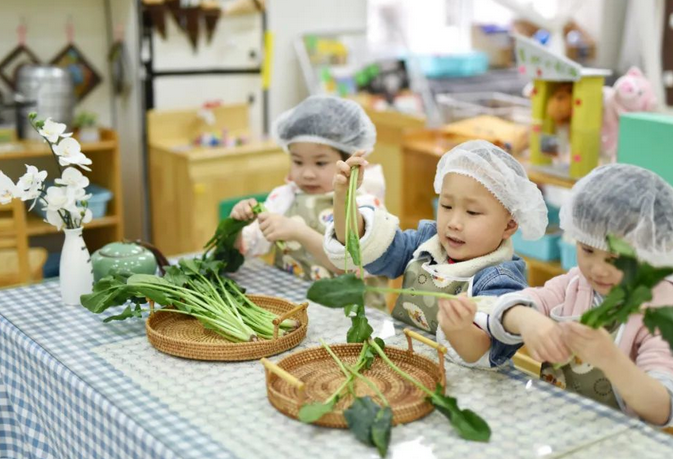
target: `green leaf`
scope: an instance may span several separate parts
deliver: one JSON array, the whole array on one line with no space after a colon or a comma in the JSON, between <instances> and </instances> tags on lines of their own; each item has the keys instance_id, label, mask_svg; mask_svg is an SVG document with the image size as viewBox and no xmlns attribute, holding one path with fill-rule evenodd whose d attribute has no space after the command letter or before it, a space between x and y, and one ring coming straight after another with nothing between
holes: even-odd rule
<instances>
[{"instance_id":1,"label":"green leaf","mask_svg":"<svg viewBox=\"0 0 673 459\"><path fill-rule=\"evenodd\" d=\"M372 427L376 419L380 407L368 396L356 398L348 409L344 411L344 416L349 428L354 434L358 440L370 446L374 446L372 439Z\"/></svg>"},{"instance_id":2,"label":"green leaf","mask_svg":"<svg viewBox=\"0 0 673 459\"><path fill-rule=\"evenodd\" d=\"M390 442L393 416L393 413L390 407L383 407L378 412L371 428L371 437L372 441L377 448L381 457L385 457L387 453L388 447Z\"/></svg>"},{"instance_id":3,"label":"green leaf","mask_svg":"<svg viewBox=\"0 0 673 459\"><path fill-rule=\"evenodd\" d=\"M241 230L252 221L241 221L229 217L224 219L219 223L215 233L211 239L204 245L204 251L203 260L215 260L223 262L221 272L236 272L244 262L244 257L235 246L236 241Z\"/></svg>"},{"instance_id":4,"label":"green leaf","mask_svg":"<svg viewBox=\"0 0 673 459\"><path fill-rule=\"evenodd\" d=\"M667 267L660 268L651 266L651 265L645 262L640 264L635 283L639 285L643 285L648 287L653 288L667 277L673 274L673 268Z\"/></svg>"},{"instance_id":5,"label":"green leaf","mask_svg":"<svg viewBox=\"0 0 673 459\"><path fill-rule=\"evenodd\" d=\"M360 247L359 240L357 233L350 231L348 235L348 245L347 243L348 253L350 254L352 261L355 266L359 266L361 263Z\"/></svg>"},{"instance_id":6,"label":"green leaf","mask_svg":"<svg viewBox=\"0 0 673 459\"><path fill-rule=\"evenodd\" d=\"M332 411L338 400L338 397L335 397L331 402L327 403L322 403L304 404L300 409L298 415L300 421L306 423L313 423Z\"/></svg>"},{"instance_id":7,"label":"green leaf","mask_svg":"<svg viewBox=\"0 0 673 459\"><path fill-rule=\"evenodd\" d=\"M371 336L373 329L364 315L352 317L352 324L351 328L347 331L347 343L359 343L367 341Z\"/></svg>"},{"instance_id":8,"label":"green leaf","mask_svg":"<svg viewBox=\"0 0 673 459\"><path fill-rule=\"evenodd\" d=\"M173 265L168 267L167 267L163 278L167 281L176 286L180 287L184 286L187 282L189 278L182 271L178 266Z\"/></svg>"},{"instance_id":9,"label":"green leaf","mask_svg":"<svg viewBox=\"0 0 673 459\"><path fill-rule=\"evenodd\" d=\"M184 258L179 260L178 264L183 270L197 274L201 273L200 272L200 261L195 259L184 259Z\"/></svg>"},{"instance_id":10,"label":"green leaf","mask_svg":"<svg viewBox=\"0 0 673 459\"><path fill-rule=\"evenodd\" d=\"M352 273L348 273L334 278L318 280L312 284L307 293L307 298L312 301L328 307L337 308L343 308L347 306L354 305L364 306L364 300L365 286L364 282Z\"/></svg>"},{"instance_id":11,"label":"green leaf","mask_svg":"<svg viewBox=\"0 0 673 459\"><path fill-rule=\"evenodd\" d=\"M602 304L585 312L582 316L580 320L581 323L593 328L597 328L609 323L613 320L610 318L612 311L622 304L626 296L624 288L620 286L615 286L605 298Z\"/></svg>"},{"instance_id":12,"label":"green leaf","mask_svg":"<svg viewBox=\"0 0 673 459\"><path fill-rule=\"evenodd\" d=\"M621 324L626 322L631 314L637 313L640 309L641 305L652 300L652 295L651 288L644 285L638 285L627 297L622 306L617 309L614 314L613 317L616 322Z\"/></svg>"},{"instance_id":13,"label":"green leaf","mask_svg":"<svg viewBox=\"0 0 673 459\"><path fill-rule=\"evenodd\" d=\"M129 306L126 307L121 314L111 316L103 320L104 323L107 323L111 321L119 321L124 320L128 318L142 318L142 311L140 305L136 305L134 309Z\"/></svg>"},{"instance_id":14,"label":"green leaf","mask_svg":"<svg viewBox=\"0 0 673 459\"><path fill-rule=\"evenodd\" d=\"M607 235L607 244L609 248L609 251L618 255L621 257L636 258L636 254L634 249L625 241L622 239L612 235Z\"/></svg>"},{"instance_id":15,"label":"green leaf","mask_svg":"<svg viewBox=\"0 0 673 459\"><path fill-rule=\"evenodd\" d=\"M370 344L366 343L365 346L365 350L363 360L363 368L366 370L370 369L373 364L375 359L378 355L374 348ZM385 342L380 338L375 338L374 340L382 350L385 348Z\"/></svg>"},{"instance_id":16,"label":"green leaf","mask_svg":"<svg viewBox=\"0 0 673 459\"><path fill-rule=\"evenodd\" d=\"M659 331L663 339L668 342L670 348L673 352L673 306L667 306L665 307L649 308L645 309L643 322L651 333L655 333L655 329Z\"/></svg>"},{"instance_id":17,"label":"green leaf","mask_svg":"<svg viewBox=\"0 0 673 459\"><path fill-rule=\"evenodd\" d=\"M638 268L639 270L638 262L635 258L631 258L626 256L621 256L613 261L614 266L618 269L623 272L623 277L620 285L628 288L630 286L634 283L638 274Z\"/></svg>"},{"instance_id":18,"label":"green leaf","mask_svg":"<svg viewBox=\"0 0 673 459\"><path fill-rule=\"evenodd\" d=\"M346 317L350 317L353 314L357 314L358 309L362 307L362 306L356 304L352 304L344 307L344 313Z\"/></svg>"},{"instance_id":19,"label":"green leaf","mask_svg":"<svg viewBox=\"0 0 673 459\"><path fill-rule=\"evenodd\" d=\"M491 430L485 420L469 409L462 410L458 407L456 398L444 395L444 390L438 383L435 393L427 399L441 413L448 418L454 428L459 436L467 440L485 442L489 441L491 434Z\"/></svg>"},{"instance_id":20,"label":"green leaf","mask_svg":"<svg viewBox=\"0 0 673 459\"><path fill-rule=\"evenodd\" d=\"M161 277L155 275L145 274L135 274L127 279L127 285L150 284L154 284L166 287L172 287L171 283Z\"/></svg>"}]
</instances>

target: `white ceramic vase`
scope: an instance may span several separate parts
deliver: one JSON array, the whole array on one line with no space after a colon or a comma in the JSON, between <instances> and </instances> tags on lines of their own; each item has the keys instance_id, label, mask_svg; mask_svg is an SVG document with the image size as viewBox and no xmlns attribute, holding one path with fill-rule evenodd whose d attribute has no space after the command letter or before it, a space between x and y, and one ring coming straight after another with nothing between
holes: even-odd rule
<instances>
[{"instance_id":1,"label":"white ceramic vase","mask_svg":"<svg viewBox=\"0 0 673 459\"><path fill-rule=\"evenodd\" d=\"M60 287L63 304L71 306L80 306L80 296L84 294L91 293L94 281L93 276L93 270L90 255L82 235L83 228L75 229L64 229L65 239L61 254L60 265Z\"/></svg>"}]
</instances>

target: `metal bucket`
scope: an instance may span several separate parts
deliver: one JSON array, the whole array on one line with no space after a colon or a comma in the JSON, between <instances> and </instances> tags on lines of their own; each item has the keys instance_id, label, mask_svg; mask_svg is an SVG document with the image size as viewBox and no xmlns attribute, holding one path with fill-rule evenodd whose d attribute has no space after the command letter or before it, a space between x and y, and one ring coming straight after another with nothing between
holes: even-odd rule
<instances>
[{"instance_id":1,"label":"metal bucket","mask_svg":"<svg viewBox=\"0 0 673 459\"><path fill-rule=\"evenodd\" d=\"M23 99L24 105L18 110L17 123L19 138L39 140L39 136L30 125L28 114L33 111L37 112L39 119L51 118L55 121L66 124L70 129L73 118L75 101L73 81L71 75L63 68L45 65L24 65L19 70L17 80L17 98Z\"/></svg>"}]
</instances>

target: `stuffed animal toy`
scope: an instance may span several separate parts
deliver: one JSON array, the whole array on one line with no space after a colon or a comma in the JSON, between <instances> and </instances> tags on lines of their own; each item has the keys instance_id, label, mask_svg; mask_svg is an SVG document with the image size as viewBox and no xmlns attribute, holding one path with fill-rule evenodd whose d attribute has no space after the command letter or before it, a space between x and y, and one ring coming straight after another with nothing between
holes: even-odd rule
<instances>
[{"instance_id":1,"label":"stuffed animal toy","mask_svg":"<svg viewBox=\"0 0 673 459\"><path fill-rule=\"evenodd\" d=\"M602 136L602 156L604 162L614 162L616 158L619 128L619 118L622 113L633 112L647 112L656 110L656 97L652 86L638 67L631 67L626 74L619 78L612 87L604 87L604 106Z\"/></svg>"}]
</instances>

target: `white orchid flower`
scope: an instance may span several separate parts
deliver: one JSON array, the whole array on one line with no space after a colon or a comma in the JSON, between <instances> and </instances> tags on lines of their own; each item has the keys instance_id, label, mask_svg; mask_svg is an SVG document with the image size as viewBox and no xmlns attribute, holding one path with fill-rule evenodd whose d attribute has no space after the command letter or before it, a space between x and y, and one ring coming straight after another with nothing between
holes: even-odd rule
<instances>
[{"instance_id":1,"label":"white orchid flower","mask_svg":"<svg viewBox=\"0 0 673 459\"><path fill-rule=\"evenodd\" d=\"M16 197L20 197L21 193L12 180L8 177L0 170L0 204L8 204Z\"/></svg>"},{"instance_id":2,"label":"white orchid flower","mask_svg":"<svg viewBox=\"0 0 673 459\"><path fill-rule=\"evenodd\" d=\"M91 222L93 218L92 212L89 208L77 207L78 212L75 214L71 214L74 222L80 221L78 226Z\"/></svg>"},{"instance_id":3,"label":"white orchid flower","mask_svg":"<svg viewBox=\"0 0 673 459\"><path fill-rule=\"evenodd\" d=\"M46 222L56 227L59 231L63 228L64 224L64 222L61 216L58 212L59 211L53 211L47 210L46 213Z\"/></svg>"},{"instance_id":4,"label":"white orchid flower","mask_svg":"<svg viewBox=\"0 0 673 459\"><path fill-rule=\"evenodd\" d=\"M76 190L67 187L53 186L46 189L46 195L44 198L46 205L45 210L48 211L57 212L63 210L71 212L77 212L76 202L77 200L77 194Z\"/></svg>"},{"instance_id":5,"label":"white orchid flower","mask_svg":"<svg viewBox=\"0 0 673 459\"><path fill-rule=\"evenodd\" d=\"M92 164L92 161L81 152L81 147L77 140L70 138L63 139L57 144L53 146L54 153L59 157L59 164L62 166L67 166L76 165L86 170L90 171L91 169L85 166Z\"/></svg>"},{"instance_id":6,"label":"white orchid flower","mask_svg":"<svg viewBox=\"0 0 673 459\"><path fill-rule=\"evenodd\" d=\"M21 198L23 201L34 200L29 210L32 210L41 194L43 183L47 176L47 171L40 171L35 167L30 165L26 165L27 171L19 180L16 185L17 188L21 194Z\"/></svg>"},{"instance_id":7,"label":"white orchid flower","mask_svg":"<svg viewBox=\"0 0 673 459\"><path fill-rule=\"evenodd\" d=\"M85 176L77 169L73 167L67 167L63 172L61 178L57 178L55 181L56 184L65 186L76 189L83 189L87 187L90 183L89 179Z\"/></svg>"},{"instance_id":8,"label":"white orchid flower","mask_svg":"<svg viewBox=\"0 0 673 459\"><path fill-rule=\"evenodd\" d=\"M66 128L65 124L55 122L49 117L44 123L41 129L38 130L39 134L50 142L54 143L58 141L59 137L68 138L73 134L71 133L65 133Z\"/></svg>"},{"instance_id":9,"label":"white orchid flower","mask_svg":"<svg viewBox=\"0 0 673 459\"><path fill-rule=\"evenodd\" d=\"M81 221L82 224L86 224L92 221L93 217L92 211L91 210L87 208L84 212L84 214Z\"/></svg>"}]
</instances>

